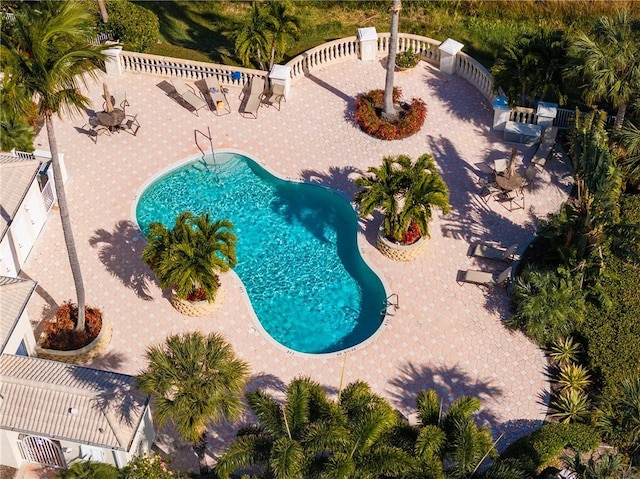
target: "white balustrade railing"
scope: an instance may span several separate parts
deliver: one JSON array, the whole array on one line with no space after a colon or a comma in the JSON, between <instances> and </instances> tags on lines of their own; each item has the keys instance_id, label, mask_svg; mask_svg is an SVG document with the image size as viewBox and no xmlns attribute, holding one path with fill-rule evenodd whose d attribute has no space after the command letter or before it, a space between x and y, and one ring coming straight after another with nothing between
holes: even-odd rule
<instances>
[{"instance_id":1,"label":"white balustrade railing","mask_svg":"<svg viewBox=\"0 0 640 479\"><path fill-rule=\"evenodd\" d=\"M495 94L493 78L489 71L479 62L463 52L459 52L456 56L456 62L455 73L466 80L478 89L489 102L493 101Z\"/></svg>"},{"instance_id":2,"label":"white balustrade railing","mask_svg":"<svg viewBox=\"0 0 640 479\"><path fill-rule=\"evenodd\" d=\"M180 77L192 81L199 80L209 77L214 77L219 83L224 85L244 87L251 77L261 77L266 79L268 75L267 71L203 62L125 51L120 53L123 71L138 73L143 73L167 77ZM231 75L235 72L239 72L240 76L235 78Z\"/></svg>"},{"instance_id":3,"label":"white balustrade railing","mask_svg":"<svg viewBox=\"0 0 640 479\"><path fill-rule=\"evenodd\" d=\"M410 49L414 52L420 55L422 60L435 65L439 65L440 59L440 55L439 46L442 42L430 38L412 34L398 33L398 52L403 52ZM388 52L390 41L390 33L387 32L378 34L378 52L385 54Z\"/></svg>"},{"instance_id":4,"label":"white balustrade railing","mask_svg":"<svg viewBox=\"0 0 640 479\"><path fill-rule=\"evenodd\" d=\"M313 48L295 57L285 64L291 68L291 76L292 80L308 74L319 67L358 57L360 45L357 37L353 36L326 43Z\"/></svg>"}]
</instances>

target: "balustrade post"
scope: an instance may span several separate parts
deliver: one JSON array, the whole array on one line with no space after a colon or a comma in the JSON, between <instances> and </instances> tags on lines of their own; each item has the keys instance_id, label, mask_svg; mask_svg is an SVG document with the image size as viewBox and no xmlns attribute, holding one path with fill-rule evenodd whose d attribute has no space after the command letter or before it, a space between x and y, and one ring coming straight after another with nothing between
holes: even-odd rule
<instances>
[{"instance_id":1,"label":"balustrade post","mask_svg":"<svg viewBox=\"0 0 640 479\"><path fill-rule=\"evenodd\" d=\"M508 104L507 97L503 95L500 95L495 98L493 102L494 115L492 129L495 131L504 131L507 122L510 118L510 108Z\"/></svg>"},{"instance_id":2,"label":"balustrade post","mask_svg":"<svg viewBox=\"0 0 640 479\"><path fill-rule=\"evenodd\" d=\"M449 38L439 45L440 55L440 71L451 75L455 73L456 55L464 46L464 45L450 38Z\"/></svg>"},{"instance_id":3,"label":"balustrade post","mask_svg":"<svg viewBox=\"0 0 640 479\"><path fill-rule=\"evenodd\" d=\"M269 74L269 78L272 88L274 84L282 85L284 88L284 96L285 100L288 100L290 95L291 79L291 67L288 66L275 64L272 68Z\"/></svg>"},{"instance_id":4,"label":"balustrade post","mask_svg":"<svg viewBox=\"0 0 640 479\"><path fill-rule=\"evenodd\" d=\"M123 69L121 61L122 46L109 46L109 44L114 42L106 42L107 49L100 52L106 55L105 64L105 69L108 76L121 76L123 72Z\"/></svg>"},{"instance_id":5,"label":"balustrade post","mask_svg":"<svg viewBox=\"0 0 640 479\"><path fill-rule=\"evenodd\" d=\"M358 39L360 46L360 59L365 62L377 60L377 46L378 36L375 27L367 27L365 28L359 28L357 32Z\"/></svg>"}]
</instances>

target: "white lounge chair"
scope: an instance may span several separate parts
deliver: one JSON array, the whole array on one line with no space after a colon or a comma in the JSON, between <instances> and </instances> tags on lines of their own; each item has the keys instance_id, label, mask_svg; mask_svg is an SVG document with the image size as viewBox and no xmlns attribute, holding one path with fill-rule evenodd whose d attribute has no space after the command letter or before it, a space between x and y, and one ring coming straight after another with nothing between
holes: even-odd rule
<instances>
[{"instance_id":1,"label":"white lounge chair","mask_svg":"<svg viewBox=\"0 0 640 479\"><path fill-rule=\"evenodd\" d=\"M262 102L262 97L265 87L265 80L261 77L252 77L250 81L250 87L248 95L244 94L245 98L242 100L246 102L241 113L243 116L248 115L252 115L256 120L257 118L258 110Z\"/></svg>"},{"instance_id":2,"label":"white lounge chair","mask_svg":"<svg viewBox=\"0 0 640 479\"><path fill-rule=\"evenodd\" d=\"M218 116L231 113L230 106L224 89L215 78L211 77L205 78L205 83L212 105L213 109Z\"/></svg>"},{"instance_id":3,"label":"white lounge chair","mask_svg":"<svg viewBox=\"0 0 640 479\"><path fill-rule=\"evenodd\" d=\"M532 164L542 167L544 167L555 145L556 140L558 131L558 127L547 127L544 132L541 142L534 156L531 160Z\"/></svg>"},{"instance_id":4,"label":"white lounge chair","mask_svg":"<svg viewBox=\"0 0 640 479\"><path fill-rule=\"evenodd\" d=\"M458 282L465 282L483 285L501 285L507 282L511 275L512 267L510 266L499 273L494 273L475 270L465 270Z\"/></svg>"},{"instance_id":5,"label":"white lounge chair","mask_svg":"<svg viewBox=\"0 0 640 479\"><path fill-rule=\"evenodd\" d=\"M473 256L503 261L508 261L513 259L519 245L515 244L505 248L489 245L482 243L478 243L474 248L470 254Z\"/></svg>"},{"instance_id":6,"label":"white lounge chair","mask_svg":"<svg viewBox=\"0 0 640 479\"><path fill-rule=\"evenodd\" d=\"M193 108L196 115L199 117L198 110L207 106L207 102L202 98L195 94L195 90L184 83L184 81L180 78L176 78L171 80L171 84L172 83L178 95L182 100Z\"/></svg>"}]
</instances>

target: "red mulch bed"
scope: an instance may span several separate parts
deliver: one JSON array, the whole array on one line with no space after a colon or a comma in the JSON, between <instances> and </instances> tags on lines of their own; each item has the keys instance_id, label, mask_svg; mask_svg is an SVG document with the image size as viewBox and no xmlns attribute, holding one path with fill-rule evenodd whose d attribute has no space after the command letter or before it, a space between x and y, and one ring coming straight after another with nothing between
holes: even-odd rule
<instances>
[{"instance_id":1,"label":"red mulch bed","mask_svg":"<svg viewBox=\"0 0 640 479\"><path fill-rule=\"evenodd\" d=\"M365 94L357 95L355 110L355 120L363 131L371 136L384 140L399 140L413 135L421 129L426 117L426 105L421 99L415 98L408 102L400 102L401 92L400 88L394 87L393 92L393 101L401 106L397 121L393 122L386 121L382 118L384 98L384 90L373 90Z\"/></svg>"},{"instance_id":2,"label":"red mulch bed","mask_svg":"<svg viewBox=\"0 0 640 479\"><path fill-rule=\"evenodd\" d=\"M44 331L46 338L41 345L42 348L63 351L77 350L85 346L95 339L101 331L102 325L102 314L99 309L89 306L85 306L85 330L77 333L74 329L77 323L78 309L77 305L69 301L63 303L58 309L54 318L46 323Z\"/></svg>"}]
</instances>

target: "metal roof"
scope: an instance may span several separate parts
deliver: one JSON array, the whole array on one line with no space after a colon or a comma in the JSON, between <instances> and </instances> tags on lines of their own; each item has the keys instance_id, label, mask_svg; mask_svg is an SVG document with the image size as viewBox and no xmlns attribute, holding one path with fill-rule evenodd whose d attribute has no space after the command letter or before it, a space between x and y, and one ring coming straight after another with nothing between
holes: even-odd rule
<instances>
[{"instance_id":1,"label":"metal roof","mask_svg":"<svg viewBox=\"0 0 640 479\"><path fill-rule=\"evenodd\" d=\"M0 276L0 353L4 351L5 346L37 284L36 282L24 279Z\"/></svg>"},{"instance_id":2,"label":"metal roof","mask_svg":"<svg viewBox=\"0 0 640 479\"><path fill-rule=\"evenodd\" d=\"M130 450L137 429L148 405L149 399L132 388L133 376L36 358L3 354L0 358L0 428L14 431L122 450Z\"/></svg>"},{"instance_id":3,"label":"metal roof","mask_svg":"<svg viewBox=\"0 0 640 479\"><path fill-rule=\"evenodd\" d=\"M23 160L16 157L15 161L0 161L0 208L3 212L0 216L0 240L4 237L26 193L38 171L40 166L40 162L36 160Z\"/></svg>"}]
</instances>

